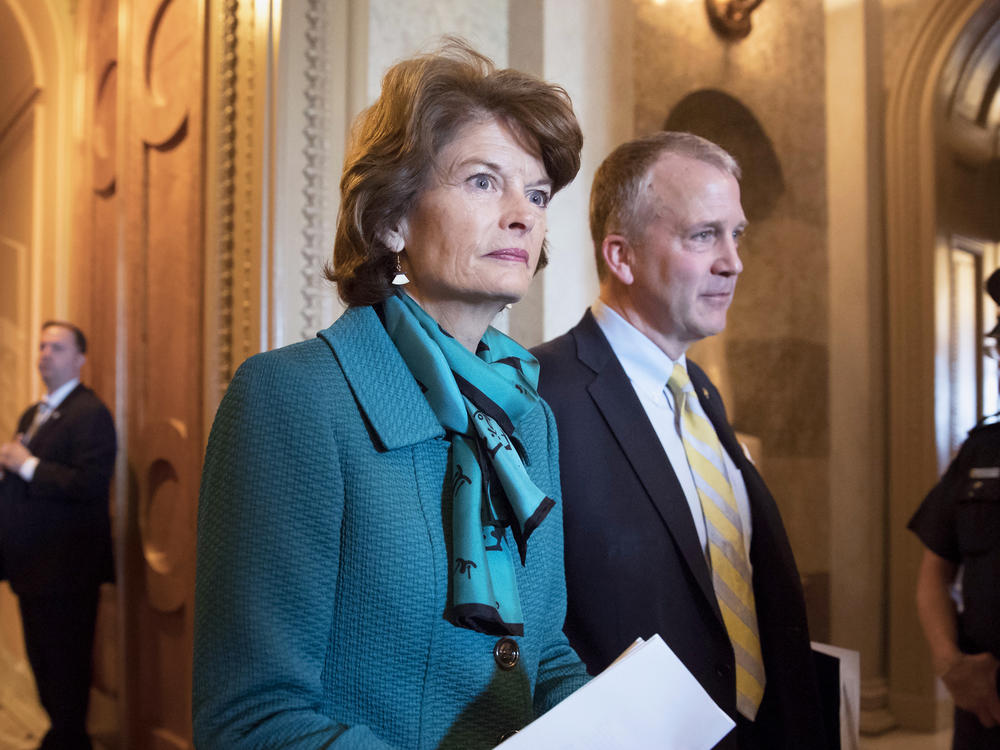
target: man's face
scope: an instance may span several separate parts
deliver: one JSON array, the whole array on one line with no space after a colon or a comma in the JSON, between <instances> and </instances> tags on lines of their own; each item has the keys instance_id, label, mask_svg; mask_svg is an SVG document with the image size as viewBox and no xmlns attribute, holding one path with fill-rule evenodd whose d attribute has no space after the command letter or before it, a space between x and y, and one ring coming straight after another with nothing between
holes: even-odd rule
<instances>
[{"instance_id":1,"label":"man's face","mask_svg":"<svg viewBox=\"0 0 1000 750\"><path fill-rule=\"evenodd\" d=\"M74 378L78 377L86 356L78 350L73 332L60 326L50 326L42 330L39 349L38 369L43 381L50 392Z\"/></svg>"},{"instance_id":2,"label":"man's face","mask_svg":"<svg viewBox=\"0 0 1000 750\"><path fill-rule=\"evenodd\" d=\"M650 201L646 225L637 237L630 238L629 257L632 280L626 291L630 303L646 328L670 356L676 360L693 342L723 331L738 275L743 267L738 254L738 243L747 223L741 206L739 184L732 175L704 162L675 155L665 155L658 160L650 171L644 191Z\"/></svg>"}]
</instances>

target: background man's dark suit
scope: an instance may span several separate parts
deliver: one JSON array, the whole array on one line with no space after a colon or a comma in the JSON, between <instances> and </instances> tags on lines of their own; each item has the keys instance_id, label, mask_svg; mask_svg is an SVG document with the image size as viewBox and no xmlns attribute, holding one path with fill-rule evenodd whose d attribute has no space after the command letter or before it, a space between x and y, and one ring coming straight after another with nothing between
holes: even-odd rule
<instances>
[{"instance_id":1,"label":"background man's dark suit","mask_svg":"<svg viewBox=\"0 0 1000 750\"><path fill-rule=\"evenodd\" d=\"M736 718L734 657L690 510L674 471L626 375L589 309L579 324L568 333L532 350L541 364L539 391L554 410L559 432L568 596L566 634L593 674L603 670L633 639L659 633L714 699L732 717ZM688 360L688 370L703 407L729 455L743 474L749 497L753 527L750 555L767 686L755 724L768 740L767 750L824 748L818 692L808 638L803 595L792 553L776 505L757 471L744 456L728 422L720 396L703 372ZM735 731L719 747L736 748Z\"/></svg>"},{"instance_id":2,"label":"background man's dark suit","mask_svg":"<svg viewBox=\"0 0 1000 750\"><path fill-rule=\"evenodd\" d=\"M63 714L73 717L86 709L91 673L91 653L99 585L114 578L108 506L110 484L116 452L116 437L112 416L91 389L78 384L40 427L26 447L40 459L30 484L9 469L0 483L0 570L19 598L28 652L43 705L55 724ZM17 431L25 433L32 423L37 405L22 414ZM56 653L61 664L51 664Z\"/></svg>"}]
</instances>

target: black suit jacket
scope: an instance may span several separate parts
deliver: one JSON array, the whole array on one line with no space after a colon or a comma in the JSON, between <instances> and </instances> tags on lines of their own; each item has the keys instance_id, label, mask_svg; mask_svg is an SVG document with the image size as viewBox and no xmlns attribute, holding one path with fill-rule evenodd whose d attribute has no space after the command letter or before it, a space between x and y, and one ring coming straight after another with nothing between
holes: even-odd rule
<instances>
[{"instance_id":1,"label":"black suit jacket","mask_svg":"<svg viewBox=\"0 0 1000 750\"><path fill-rule=\"evenodd\" d=\"M116 453L116 435L111 414L93 391L81 384L74 389L39 428L27 447L39 460L32 482L24 482L16 472L6 471L0 487L0 571L19 596L57 595L64 592L97 586L114 578L109 513L109 489ZM37 405L22 414L16 431L24 434L32 422Z\"/></svg>"},{"instance_id":2,"label":"black suit jacket","mask_svg":"<svg viewBox=\"0 0 1000 750\"><path fill-rule=\"evenodd\" d=\"M540 392L553 409L558 426L564 513L568 614L565 628L572 644L593 673L599 673L636 638L659 634L721 707L736 718L734 655L712 587L711 577L683 491L628 378L589 310L572 331L532 350L541 364ZM800 580L779 512L759 473L745 457L728 422L720 395L702 371L688 360L688 371L702 404L729 455L743 474L749 497L753 527L750 557L767 685L756 724L765 737L767 750L826 748ZM735 731L719 747L736 748Z\"/></svg>"}]
</instances>

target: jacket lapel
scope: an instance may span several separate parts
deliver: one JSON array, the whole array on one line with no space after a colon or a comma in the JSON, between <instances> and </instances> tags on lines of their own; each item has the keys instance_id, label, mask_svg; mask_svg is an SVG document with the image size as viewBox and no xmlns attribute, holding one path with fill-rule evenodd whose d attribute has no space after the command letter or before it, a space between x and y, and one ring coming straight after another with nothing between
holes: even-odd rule
<instances>
[{"instance_id":1,"label":"jacket lapel","mask_svg":"<svg viewBox=\"0 0 1000 750\"><path fill-rule=\"evenodd\" d=\"M81 382L66 396L38 428L28 443L28 447L37 446L47 437L56 431L65 414L72 411L74 399L86 389ZM31 415L28 424L30 425L39 406L37 404L31 411Z\"/></svg>"},{"instance_id":2,"label":"jacket lapel","mask_svg":"<svg viewBox=\"0 0 1000 750\"><path fill-rule=\"evenodd\" d=\"M361 409L382 447L388 451L443 436L444 431L423 395L418 385L385 330L376 312L370 307L351 307L333 325L318 334L330 347L340 364Z\"/></svg>"},{"instance_id":3,"label":"jacket lapel","mask_svg":"<svg viewBox=\"0 0 1000 750\"><path fill-rule=\"evenodd\" d=\"M719 438L720 442L737 468L744 476L751 502L753 498L748 473L750 466L742 447L737 438L728 420L720 395L707 376L698 366L689 360L688 365L689 374L701 405L712 424Z\"/></svg>"},{"instance_id":4,"label":"jacket lapel","mask_svg":"<svg viewBox=\"0 0 1000 750\"><path fill-rule=\"evenodd\" d=\"M752 534L749 552L752 564L756 567L757 553L775 553L771 529L782 528L780 518L775 516L776 508L765 482L745 454L727 417L720 395L701 369L689 362L689 372L702 406L714 427L724 448L743 477L747 492L750 509Z\"/></svg>"},{"instance_id":5,"label":"jacket lapel","mask_svg":"<svg viewBox=\"0 0 1000 750\"><path fill-rule=\"evenodd\" d=\"M666 525L675 544L706 598L721 619L709 572L690 511L680 484L653 428L628 378L589 310L572 333L576 340L579 359L596 374L588 390L596 406L603 416L654 506Z\"/></svg>"}]
</instances>

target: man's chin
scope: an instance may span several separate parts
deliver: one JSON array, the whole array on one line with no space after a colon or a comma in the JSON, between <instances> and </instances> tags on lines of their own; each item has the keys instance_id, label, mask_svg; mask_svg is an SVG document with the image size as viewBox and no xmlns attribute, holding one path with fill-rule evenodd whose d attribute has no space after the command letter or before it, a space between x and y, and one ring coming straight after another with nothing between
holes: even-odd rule
<instances>
[{"instance_id":1,"label":"man's chin","mask_svg":"<svg viewBox=\"0 0 1000 750\"><path fill-rule=\"evenodd\" d=\"M701 326L698 332L700 334L699 339L707 338L721 333L725 330L726 324L725 317L720 321L707 322Z\"/></svg>"}]
</instances>

